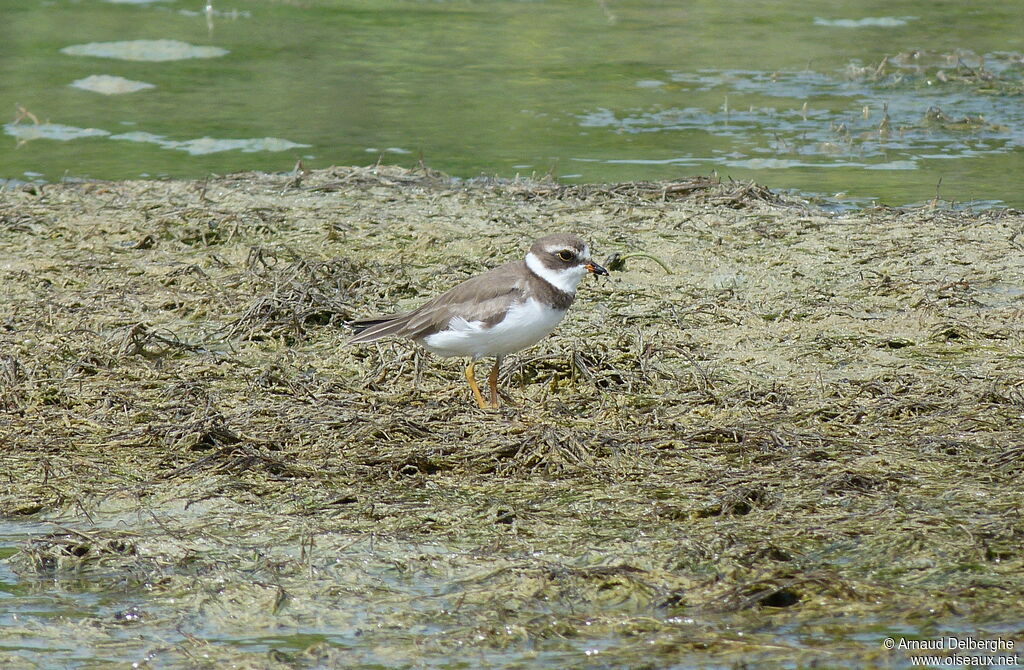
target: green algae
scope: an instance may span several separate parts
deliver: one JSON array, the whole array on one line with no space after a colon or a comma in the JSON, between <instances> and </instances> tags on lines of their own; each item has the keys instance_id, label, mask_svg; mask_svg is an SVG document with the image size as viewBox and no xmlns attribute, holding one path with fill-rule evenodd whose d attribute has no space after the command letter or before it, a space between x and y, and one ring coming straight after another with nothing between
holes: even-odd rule
<instances>
[{"instance_id":1,"label":"green algae","mask_svg":"<svg viewBox=\"0 0 1024 670\"><path fill-rule=\"evenodd\" d=\"M0 273L6 291L0 319L0 428L5 476L0 491L3 516L47 525L6 561L32 590L59 588L133 605L83 607L80 616L5 620L0 659L14 667L43 667L73 654L84 668L141 661L144 667L616 667L821 665L836 667L906 663L879 643L895 631L1022 631L1021 421L1023 400L1021 214L1007 211L965 212L946 207L830 213L759 187L700 178L682 182L579 186L523 181L454 182L435 172L374 166L282 175L244 174L193 181L47 185L0 194ZM348 348L343 322L356 316L407 308L470 274L520 256L532 237L567 229L589 238L597 254L651 254L673 271L633 258L607 281L583 283L571 313L551 338L509 360L501 377L506 406L495 412L475 409L456 362L436 359L403 342ZM16 647L25 641L51 648L35 660Z\"/></svg>"}]
</instances>

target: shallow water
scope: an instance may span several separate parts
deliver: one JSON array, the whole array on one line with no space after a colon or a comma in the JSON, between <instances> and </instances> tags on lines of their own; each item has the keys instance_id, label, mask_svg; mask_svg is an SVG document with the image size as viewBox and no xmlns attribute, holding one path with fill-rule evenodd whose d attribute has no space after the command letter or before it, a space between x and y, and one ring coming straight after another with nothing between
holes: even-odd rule
<instances>
[{"instance_id":1,"label":"shallow water","mask_svg":"<svg viewBox=\"0 0 1024 670\"><path fill-rule=\"evenodd\" d=\"M28 538L67 528L93 534L103 528L125 528L128 516L118 515L90 523L3 522L0 526L0 629L4 630L0 654L9 663L25 662L25 667L93 668L112 663L142 667L192 667L198 658L217 665L238 654L257 663L285 662L286 667L462 667L467 657L484 667L590 667L618 648L643 646L642 637L600 634L574 635L558 641L524 643L514 625L507 626L508 644L438 653L437 645L458 628L455 615L466 595L489 580L488 569L473 565L464 572L447 568L476 550L445 543L377 540L370 536L344 538L344 552L321 551L309 559L308 593L281 576L287 595L280 615L258 598L246 607L246 596L253 583L273 591L272 577L256 567L217 577L197 564L191 589L207 598L176 595L122 576L88 571L78 578L63 572L49 577L23 578L12 571L7 561ZM745 614L680 616L655 608L649 615L680 641L673 668L728 668L752 653L774 653L771 667L799 667L778 662L778 650L790 649L793 655L822 653L832 667L873 667L882 638L935 639L944 636L975 639L1015 639L1020 627L1000 624L980 630L948 616L942 626L915 627L902 620L851 617L843 614L807 620L770 608L754 617ZM259 535L244 533L234 540L279 567L296 558L294 547L267 545ZM141 537L185 519L159 513L129 526ZM720 648L714 654L688 644L693 640L710 639L712 630L748 653ZM912 667L909 654L895 653L886 659L886 667ZM575 620L575 613L552 601L549 615ZM651 645L667 635L663 628L646 642ZM558 560L538 552L537 561ZM333 538L324 535L319 541L329 545ZM874 661L857 660L868 653Z\"/></svg>"},{"instance_id":2,"label":"shallow water","mask_svg":"<svg viewBox=\"0 0 1024 670\"><path fill-rule=\"evenodd\" d=\"M1024 170L1024 113L1020 85L1024 44L1024 1L985 4L877 3L785 2L772 4L604 2L370 2L321 0L309 3L141 1L0 0L4 21L0 43L0 107L12 115L4 128L9 150L0 154L0 177L17 180L157 176L197 177L246 169L289 170L299 158L309 167L377 161L414 165L419 160L457 176L552 174L570 182L663 179L708 172L860 204L876 199L898 205L934 198L1024 207L1018 177ZM996 85L964 83L971 72L995 76Z\"/></svg>"}]
</instances>

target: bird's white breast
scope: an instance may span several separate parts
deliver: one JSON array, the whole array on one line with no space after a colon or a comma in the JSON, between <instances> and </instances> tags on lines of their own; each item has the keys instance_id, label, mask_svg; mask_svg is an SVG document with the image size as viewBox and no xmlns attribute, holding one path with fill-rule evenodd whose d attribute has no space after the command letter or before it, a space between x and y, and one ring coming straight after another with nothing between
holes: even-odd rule
<instances>
[{"instance_id":1,"label":"bird's white breast","mask_svg":"<svg viewBox=\"0 0 1024 670\"><path fill-rule=\"evenodd\" d=\"M460 317L452 317L447 329L423 338L420 343L431 352L444 357L458 356L479 358L491 356L503 356L533 345L550 333L564 317L566 310L559 310L529 297L525 302L513 304L502 321L488 328L480 321L468 321Z\"/></svg>"}]
</instances>

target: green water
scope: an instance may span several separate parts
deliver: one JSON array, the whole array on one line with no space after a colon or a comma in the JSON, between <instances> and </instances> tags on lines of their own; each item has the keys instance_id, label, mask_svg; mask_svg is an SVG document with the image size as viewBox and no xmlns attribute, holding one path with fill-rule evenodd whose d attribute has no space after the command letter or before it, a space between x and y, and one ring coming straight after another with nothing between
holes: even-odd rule
<instances>
[{"instance_id":1,"label":"green water","mask_svg":"<svg viewBox=\"0 0 1024 670\"><path fill-rule=\"evenodd\" d=\"M940 194L944 199L1024 206L1019 180L1024 168L1024 107L1019 85L1024 35L1024 2L985 3L671 2L555 0L548 2L371 2L315 0L299 3L218 0L205 12L202 0L120 3L91 0L0 0L0 107L15 120L19 104L34 115L6 125L0 179L187 177L249 169L289 170L299 158L309 167L382 161L414 166L419 160L457 176L552 174L568 181L659 179L711 173L827 196L842 192L858 204L874 197L888 204L919 202ZM69 46L133 40L172 40L229 52L213 58L150 62L62 53ZM936 80L937 73L962 74L951 54L1012 84L992 92L958 81ZM92 75L108 75L153 85L137 92L109 96L69 85ZM884 57L923 51L872 82L851 74L849 66L875 67ZM924 124L925 113L936 106L950 119L984 117L977 125L951 128ZM43 136L24 137L33 120L53 124ZM95 130L91 136L68 139L64 128ZM877 137L887 105L892 134Z\"/></svg>"}]
</instances>

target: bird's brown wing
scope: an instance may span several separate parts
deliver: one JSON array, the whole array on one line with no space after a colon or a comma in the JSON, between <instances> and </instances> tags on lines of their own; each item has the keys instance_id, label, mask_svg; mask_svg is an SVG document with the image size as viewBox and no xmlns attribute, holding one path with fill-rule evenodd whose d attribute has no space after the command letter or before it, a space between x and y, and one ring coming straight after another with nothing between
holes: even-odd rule
<instances>
[{"instance_id":1,"label":"bird's brown wing","mask_svg":"<svg viewBox=\"0 0 1024 670\"><path fill-rule=\"evenodd\" d=\"M460 317L468 321L481 321L487 326L493 326L502 320L509 306L522 298L527 282L525 264L521 261L500 266L468 280L410 312L358 320L349 323L356 333L349 344L369 342L388 336L401 337L417 340L445 329L453 317Z\"/></svg>"}]
</instances>

